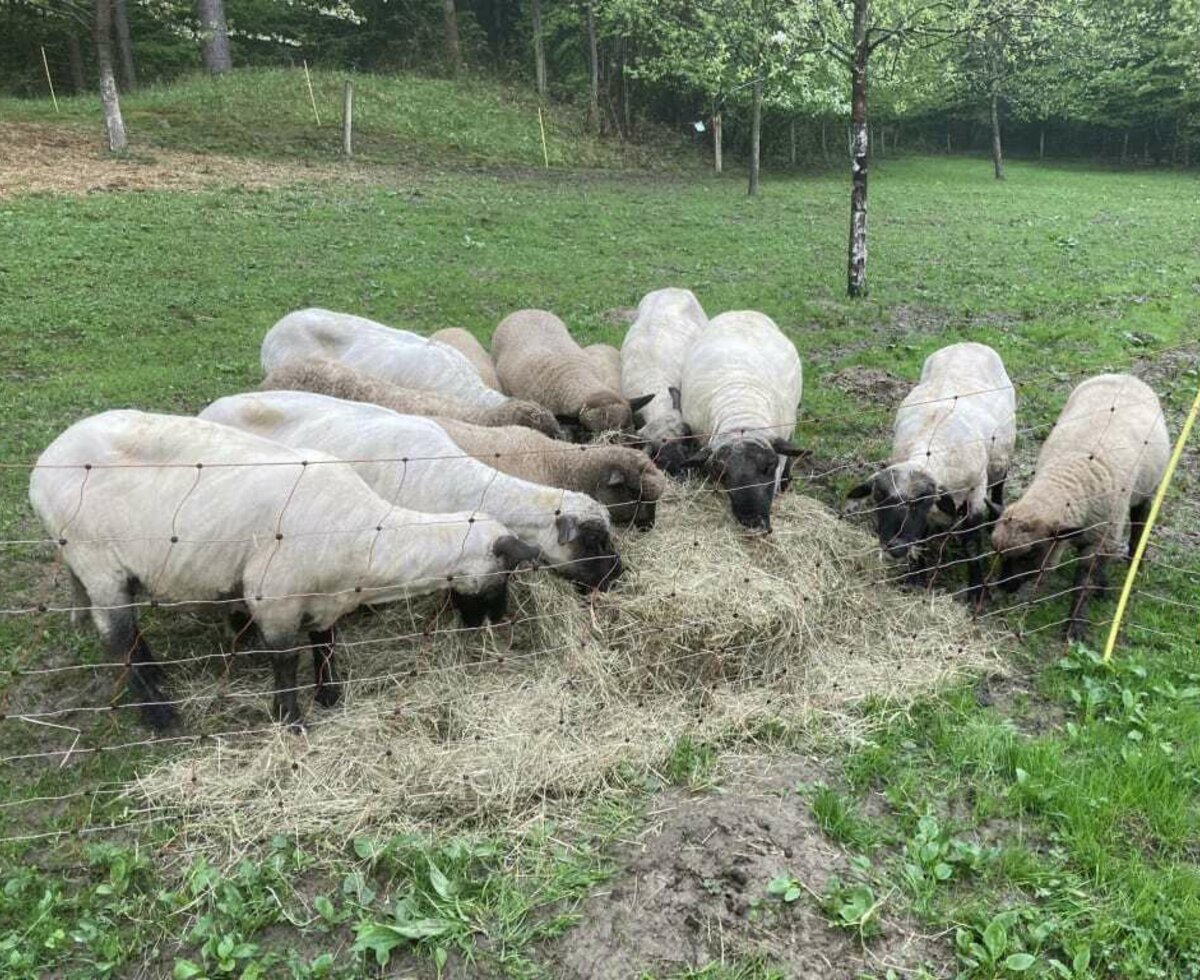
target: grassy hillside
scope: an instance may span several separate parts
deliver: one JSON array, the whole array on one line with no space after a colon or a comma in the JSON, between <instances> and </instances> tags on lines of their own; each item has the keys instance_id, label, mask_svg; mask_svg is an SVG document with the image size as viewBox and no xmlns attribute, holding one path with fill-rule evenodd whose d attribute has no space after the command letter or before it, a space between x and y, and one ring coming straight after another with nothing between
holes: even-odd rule
<instances>
[{"instance_id":1,"label":"grassy hillside","mask_svg":"<svg viewBox=\"0 0 1200 980\"><path fill-rule=\"evenodd\" d=\"M341 152L342 82L351 77L355 89L354 116L355 153L361 160L401 165L543 167L536 98L524 90L472 79L450 81L410 75L384 76L313 71L312 80L320 125L316 123L303 70L298 69L239 70L222 77L195 75L169 85L145 88L120 99L134 152L147 146L272 158L335 159ZM673 145L652 144L600 140L583 131L581 115L568 107L554 106L544 110L548 156L552 167L633 169L678 167L686 157ZM101 118L97 96L60 99L58 115L48 100L0 99L0 120L66 122L97 128Z\"/></svg>"}]
</instances>

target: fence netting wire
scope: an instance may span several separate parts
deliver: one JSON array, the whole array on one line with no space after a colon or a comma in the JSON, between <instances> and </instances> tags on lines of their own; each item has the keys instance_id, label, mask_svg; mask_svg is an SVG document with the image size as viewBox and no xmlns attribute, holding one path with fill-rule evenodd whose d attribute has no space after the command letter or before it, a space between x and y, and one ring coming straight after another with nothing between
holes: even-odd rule
<instances>
[{"instance_id":1,"label":"fence netting wire","mask_svg":"<svg viewBox=\"0 0 1200 980\"><path fill-rule=\"evenodd\" d=\"M125 479L148 480L156 504L125 523L139 531L112 537L97 529L93 505L104 505L105 466L81 463L61 470L76 503L60 526L42 529L31 516L12 523L0 546L7 570L0 600L0 630L12 652L0 674L0 765L29 792L0 805L0 843L87 838L162 828L178 832L175 846L241 852L277 833L311 834L337 846L357 833L509 822L657 770L682 737L712 742L820 721L851 735L951 679L1007 670L1005 653L1018 643L1059 636L1073 616L1079 565L1070 549L1049 548L1031 586L1008 596L990 538L996 517L982 521L978 546L964 551L935 528L916 544L927 565L921 577L882 556L872 528L878 505L842 513L845 488L888 464L886 458L825 459L818 454L797 464L775 507L772 535L748 537L732 522L725 500L699 479L672 485L659 503L656 528L615 533L626 571L610 591L582 595L571 585L571 559L513 573L506 620L472 628L458 621L441 573L405 579L412 593L397 599L393 583L366 583L382 528L403 536L408 517L391 502L367 522L298 524L288 518L306 475L325 466L395 465L402 481L409 465L439 460L401 454L301 465L248 459L224 465L250 471L265 465L290 469L269 527L230 526L222 535L191 533L187 515L203 511L207 477L222 467L202 459L156 466L123 465ZM234 595L131 592L121 601L97 602L71 586L70 555L79 548L151 554L163 575L257 547L272 561L291 561L306 548L341 557L340 581L271 592L266 571ZM1200 611L1196 448L1190 447L1152 538L1125 625L1125 643L1149 648L1196 643L1178 624ZM277 603L338 599L358 608L335 624L334 647L341 669L336 706L316 705L323 651L301 630L288 645L268 641L236 614L246 595ZM164 693L149 702L129 695L130 657L86 628L96 609L133 616L157 661ZM1011 501L1028 485L1038 445L1054 424L1053 416L1028 423L1021 412L1023 389L1070 388L1056 371L1018 386L1017 454L1007 490ZM1142 362L1173 365L1153 379L1173 429L1197 374L1195 348L1167 348ZM1087 615L1094 644L1102 640L1124 569L1125 549L1112 548L1107 569L1085 583L1096 594ZM305 725L281 727L269 714L278 687L270 662L296 652L304 657L295 687ZM446 520L464 548L501 489L488 482L469 516ZM797 439L820 449L822 425L855 423L858 415L801 418ZM1123 412L1146 408L1127 401L1098 410L1089 436L1099 441ZM175 727L158 733L138 725L148 705L174 709ZM991 577L986 602L969 585L967 570L981 560ZM66 792L41 790L74 767L84 785ZM1101 514L1099 494L1081 494L1073 503L1081 514ZM34 465L9 462L0 476L24 484ZM943 399L948 413L991 388ZM532 511L519 517L531 527L556 515ZM1103 533L1106 518L1081 529ZM48 808L63 814L45 828ZM553 452L588 452L566 443Z\"/></svg>"}]
</instances>

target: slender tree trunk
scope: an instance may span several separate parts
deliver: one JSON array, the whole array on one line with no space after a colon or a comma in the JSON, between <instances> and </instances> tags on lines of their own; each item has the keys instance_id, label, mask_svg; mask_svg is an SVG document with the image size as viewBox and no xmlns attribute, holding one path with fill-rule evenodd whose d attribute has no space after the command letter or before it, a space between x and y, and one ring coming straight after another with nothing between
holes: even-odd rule
<instances>
[{"instance_id":1,"label":"slender tree trunk","mask_svg":"<svg viewBox=\"0 0 1200 980\"><path fill-rule=\"evenodd\" d=\"M121 91L128 92L136 88L137 82L131 35L127 15L127 0L113 0L113 10Z\"/></svg>"},{"instance_id":2,"label":"slender tree trunk","mask_svg":"<svg viewBox=\"0 0 1200 980\"><path fill-rule=\"evenodd\" d=\"M633 136L633 117L631 105L631 94L632 80L626 68L630 53L628 49L629 38L622 38L621 89L622 112L626 134L631 140Z\"/></svg>"},{"instance_id":3,"label":"slender tree trunk","mask_svg":"<svg viewBox=\"0 0 1200 980\"><path fill-rule=\"evenodd\" d=\"M999 93L997 88L993 87L990 106L991 128L991 144L995 175L996 180L1004 180L1004 166L1002 152L1001 135L999 111Z\"/></svg>"},{"instance_id":4,"label":"slender tree trunk","mask_svg":"<svg viewBox=\"0 0 1200 980\"><path fill-rule=\"evenodd\" d=\"M444 31L447 63L451 74L457 76L462 70L462 57L455 0L443 0L444 22Z\"/></svg>"},{"instance_id":5,"label":"slender tree trunk","mask_svg":"<svg viewBox=\"0 0 1200 980\"><path fill-rule=\"evenodd\" d=\"M85 79L83 62L82 49L77 35L71 31L66 37L70 70L74 91L77 95L84 92L87 86Z\"/></svg>"},{"instance_id":6,"label":"slender tree trunk","mask_svg":"<svg viewBox=\"0 0 1200 980\"><path fill-rule=\"evenodd\" d=\"M712 118L713 132L714 154L714 170L716 174L721 174L723 170L722 121L722 116L720 112L716 112Z\"/></svg>"},{"instance_id":7,"label":"slender tree trunk","mask_svg":"<svg viewBox=\"0 0 1200 980\"><path fill-rule=\"evenodd\" d=\"M851 75L852 87L851 110L851 172L852 180L850 233L848 255L848 294L851 298L866 296L868 172L869 141L867 107L867 72L870 50L867 38L868 8L870 0L854 0L853 17L853 39Z\"/></svg>"},{"instance_id":8,"label":"slender tree trunk","mask_svg":"<svg viewBox=\"0 0 1200 980\"><path fill-rule=\"evenodd\" d=\"M585 7L585 15L589 57L590 77L588 113L588 125L595 131L599 131L601 127L601 121L599 109L599 64L598 49L593 7L591 2L586 2Z\"/></svg>"},{"instance_id":9,"label":"slender tree trunk","mask_svg":"<svg viewBox=\"0 0 1200 980\"><path fill-rule=\"evenodd\" d=\"M1128 152L1130 135L1127 129L1124 134L1120 162L1124 167L1128 160Z\"/></svg>"},{"instance_id":10,"label":"slender tree trunk","mask_svg":"<svg viewBox=\"0 0 1200 980\"><path fill-rule=\"evenodd\" d=\"M95 0L95 39L99 72L100 92L108 145L111 152L124 150L127 144L125 129L120 109L112 56L113 17L112 0Z\"/></svg>"},{"instance_id":11,"label":"slender tree trunk","mask_svg":"<svg viewBox=\"0 0 1200 980\"><path fill-rule=\"evenodd\" d=\"M1045 129L1044 125L1039 128L1039 160L1044 160L1045 150Z\"/></svg>"},{"instance_id":12,"label":"slender tree trunk","mask_svg":"<svg viewBox=\"0 0 1200 980\"><path fill-rule=\"evenodd\" d=\"M796 125L796 119L792 117L789 123L790 149L790 163L793 168L797 165L797 148Z\"/></svg>"},{"instance_id":13,"label":"slender tree trunk","mask_svg":"<svg viewBox=\"0 0 1200 980\"><path fill-rule=\"evenodd\" d=\"M949 127L947 127L946 134L946 151L948 155L952 155L952 142L951 133Z\"/></svg>"},{"instance_id":14,"label":"slender tree trunk","mask_svg":"<svg viewBox=\"0 0 1200 980\"><path fill-rule=\"evenodd\" d=\"M822 118L821 127L821 147L822 157L824 161L828 162L827 130L826 121Z\"/></svg>"},{"instance_id":15,"label":"slender tree trunk","mask_svg":"<svg viewBox=\"0 0 1200 980\"><path fill-rule=\"evenodd\" d=\"M762 80L756 80L753 87L753 95L751 129L751 153L748 195L753 196L758 193L760 172L761 122L762 98Z\"/></svg>"},{"instance_id":16,"label":"slender tree trunk","mask_svg":"<svg viewBox=\"0 0 1200 980\"><path fill-rule=\"evenodd\" d=\"M224 9L224 0L197 0L197 6L200 29L202 62L206 70L215 74L222 73L231 69L232 65L229 39Z\"/></svg>"},{"instance_id":17,"label":"slender tree trunk","mask_svg":"<svg viewBox=\"0 0 1200 980\"><path fill-rule=\"evenodd\" d=\"M544 99L547 93L546 63L541 12L541 0L532 0L532 24L535 66L536 89L539 96Z\"/></svg>"}]
</instances>

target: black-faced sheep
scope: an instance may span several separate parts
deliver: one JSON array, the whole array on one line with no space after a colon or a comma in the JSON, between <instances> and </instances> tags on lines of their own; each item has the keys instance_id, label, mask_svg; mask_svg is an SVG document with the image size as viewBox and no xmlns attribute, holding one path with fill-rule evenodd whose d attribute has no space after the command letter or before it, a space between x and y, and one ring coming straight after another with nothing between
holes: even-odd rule
<instances>
[{"instance_id":1,"label":"black-faced sheep","mask_svg":"<svg viewBox=\"0 0 1200 980\"><path fill-rule=\"evenodd\" d=\"M606 589L623 571L606 511L598 502L583 494L521 480L470 458L433 419L399 414L383 407L303 392L283 391L235 395L215 401L200 416L297 448L312 447L349 460L354 471L381 496L402 506L430 513L453 512L477 508L499 519L522 541L541 550L551 570L582 587Z\"/></svg>"},{"instance_id":2,"label":"black-faced sheep","mask_svg":"<svg viewBox=\"0 0 1200 980\"><path fill-rule=\"evenodd\" d=\"M790 459L803 454L791 441L802 391L801 363L796 349L769 317L754 311L727 312L712 319L688 349L683 368L682 407L683 419L705 446L688 460L689 467L704 467L728 495L735 520L756 531L770 531L770 507L775 494L786 482Z\"/></svg>"},{"instance_id":3,"label":"black-faced sheep","mask_svg":"<svg viewBox=\"0 0 1200 980\"><path fill-rule=\"evenodd\" d=\"M653 399L638 412L638 436L645 441L646 451L666 473L677 477L684 473L686 460L694 450L690 431L683 418L681 396L683 365L688 349L708 323L708 318L693 293L686 289L667 288L648 293L639 304L636 317L626 335L621 350L621 390L626 395L653 394Z\"/></svg>"},{"instance_id":4,"label":"black-faced sheep","mask_svg":"<svg viewBox=\"0 0 1200 980\"><path fill-rule=\"evenodd\" d=\"M174 711L160 683L160 671L138 626L135 603L138 596L182 602L241 601L273 654L276 718L298 721L297 649L312 645L318 704L331 705L339 698L330 631L336 620L365 602L381 603L452 586L468 626L503 615L506 602L506 572L536 555L498 522L478 511L431 515L405 510L381 498L348 466L322 453L296 450L204 420L118 410L90 417L68 428L41 454L30 482L30 502L71 573L78 605L86 606L112 657L128 663L127 689L147 722L159 729L172 723Z\"/></svg>"},{"instance_id":5,"label":"black-faced sheep","mask_svg":"<svg viewBox=\"0 0 1200 980\"><path fill-rule=\"evenodd\" d=\"M1015 392L1000 357L991 347L976 343L957 343L940 349L926 358L919 381L898 409L894 423L892 451L887 466L849 492L850 499L868 501L875 518L880 544L891 558L908 562L912 581L920 581L951 539L968 548L969 599L980 600L983 589L983 560L980 553L981 529L998 515L1003 505L1003 490L1015 442Z\"/></svg>"},{"instance_id":6,"label":"black-faced sheep","mask_svg":"<svg viewBox=\"0 0 1200 980\"><path fill-rule=\"evenodd\" d=\"M654 525L657 502L667 487L665 479L645 453L626 447L598 444L577 447L558 442L526 428L512 427L485 428L451 419L436 419L453 441L467 453L489 466L531 482L582 492L604 504L614 524L620 527L632 525L646 530Z\"/></svg>"},{"instance_id":7,"label":"black-faced sheep","mask_svg":"<svg viewBox=\"0 0 1200 980\"><path fill-rule=\"evenodd\" d=\"M495 329L491 345L498 376L504 388L510 395L538 402L551 410L562 422L579 424L589 433L631 428L634 412L647 402L650 396L628 400L600 379L592 360L570 335L565 324L554 314L540 310L521 310L506 317Z\"/></svg>"},{"instance_id":8,"label":"black-faced sheep","mask_svg":"<svg viewBox=\"0 0 1200 980\"><path fill-rule=\"evenodd\" d=\"M1022 583L1056 567L1067 548L1074 548L1078 556L1074 596L1066 633L1069 639L1082 638L1086 632L1085 608L1092 593L1105 584L1105 561L1129 555L1137 547L1153 497L1163 476L1170 454L1169 436L1159 399L1147 385L1131 375L1105 374L1084 381L1074 389L1039 454L1034 479L1021 498L1008 507L992 532L993 547L1002 557L999 585L1008 591L1016 591Z\"/></svg>"},{"instance_id":9,"label":"black-faced sheep","mask_svg":"<svg viewBox=\"0 0 1200 980\"><path fill-rule=\"evenodd\" d=\"M467 330L457 327L441 329L430 336L430 340L451 346L464 355L476 369L485 385L497 391L503 391L496 373L494 364L490 355L477 338Z\"/></svg>"}]
</instances>

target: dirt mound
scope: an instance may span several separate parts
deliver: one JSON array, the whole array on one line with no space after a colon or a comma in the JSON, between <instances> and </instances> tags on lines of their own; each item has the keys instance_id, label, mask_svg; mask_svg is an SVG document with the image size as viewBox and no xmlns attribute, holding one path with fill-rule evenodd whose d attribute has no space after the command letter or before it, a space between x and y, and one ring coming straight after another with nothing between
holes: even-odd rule
<instances>
[{"instance_id":1,"label":"dirt mound","mask_svg":"<svg viewBox=\"0 0 1200 980\"><path fill-rule=\"evenodd\" d=\"M854 932L833 927L810 893L787 906L768 894L768 884L776 875L790 874L818 896L825 892L831 875L850 880L848 857L821 832L803 799L792 792L797 784L819 782L827 775L814 760L794 756L749 760L740 774L717 792L697 797L681 790L668 792L657 800L656 822L644 839L617 857L625 870L607 888L587 900L579 910L580 922L546 953L555 977L606 980L643 975L643 971L672 972L760 954L787 976L816 980L881 975L891 968L904 975L924 966L931 976L949 976L950 951L920 933L912 922L882 913L882 934L863 945Z\"/></svg>"},{"instance_id":2,"label":"dirt mound","mask_svg":"<svg viewBox=\"0 0 1200 980\"><path fill-rule=\"evenodd\" d=\"M912 387L912 383L885 370L861 366L850 366L833 373L825 379L828 383L842 391L868 402L877 407L890 407L900 402Z\"/></svg>"}]
</instances>

